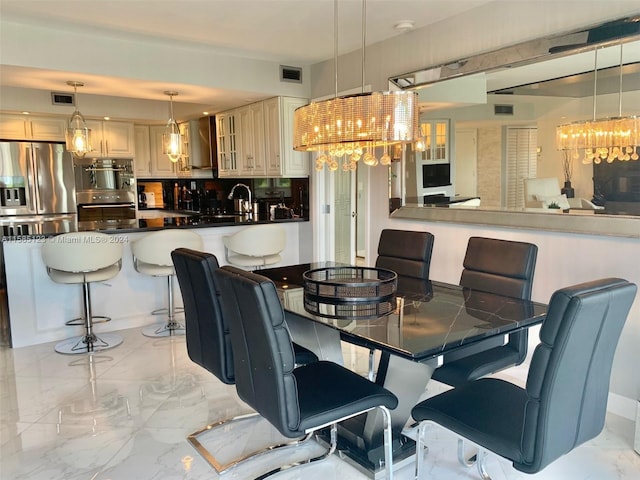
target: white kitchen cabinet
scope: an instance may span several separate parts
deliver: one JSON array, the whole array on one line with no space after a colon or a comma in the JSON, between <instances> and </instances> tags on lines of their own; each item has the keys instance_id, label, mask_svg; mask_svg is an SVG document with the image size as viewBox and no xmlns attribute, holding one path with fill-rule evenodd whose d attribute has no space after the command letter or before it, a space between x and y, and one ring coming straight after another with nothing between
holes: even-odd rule
<instances>
[{"instance_id":1,"label":"white kitchen cabinet","mask_svg":"<svg viewBox=\"0 0 640 480\"><path fill-rule=\"evenodd\" d=\"M170 160L167 154L163 153L163 143L162 138L166 128L163 124L159 126L149 126L151 173L151 177L174 178L177 174L177 169L176 164Z\"/></svg>"},{"instance_id":2,"label":"white kitchen cabinet","mask_svg":"<svg viewBox=\"0 0 640 480\"><path fill-rule=\"evenodd\" d=\"M297 151L293 150L294 118L295 110L300 107L307 105L309 102L305 99L289 97L281 97L281 124L282 128L281 141L281 150L284 161L282 175L288 177L307 177L309 174L310 156L310 152Z\"/></svg>"},{"instance_id":3,"label":"white kitchen cabinet","mask_svg":"<svg viewBox=\"0 0 640 480\"><path fill-rule=\"evenodd\" d=\"M146 178L152 176L151 167L149 126L143 125L135 125L134 128L135 154L134 161L136 178Z\"/></svg>"},{"instance_id":4,"label":"white kitchen cabinet","mask_svg":"<svg viewBox=\"0 0 640 480\"><path fill-rule=\"evenodd\" d=\"M93 150L90 155L94 157L125 158L135 158L135 138L134 127L133 123L109 121L87 120L87 125L91 130L91 138Z\"/></svg>"},{"instance_id":5,"label":"white kitchen cabinet","mask_svg":"<svg viewBox=\"0 0 640 480\"><path fill-rule=\"evenodd\" d=\"M309 103L305 99L289 97L275 97L264 101L265 125L266 171L267 176L272 177L282 176L287 177L305 177L309 175L309 153L293 151L293 125L295 109Z\"/></svg>"},{"instance_id":6,"label":"white kitchen cabinet","mask_svg":"<svg viewBox=\"0 0 640 480\"><path fill-rule=\"evenodd\" d=\"M165 131L165 125L135 125L135 146L136 150L135 163L136 178L175 178L178 174L176 164L172 162L167 155L163 153L162 137Z\"/></svg>"},{"instance_id":7,"label":"white kitchen cabinet","mask_svg":"<svg viewBox=\"0 0 640 480\"><path fill-rule=\"evenodd\" d=\"M289 97L276 97L245 106L216 115L217 125L217 142L219 177L305 177L309 176L309 153L293 151L293 122L295 109L308 103L305 99Z\"/></svg>"},{"instance_id":8,"label":"white kitchen cabinet","mask_svg":"<svg viewBox=\"0 0 640 480\"><path fill-rule=\"evenodd\" d=\"M33 117L22 115L2 114L0 117L0 137L9 140L25 140L44 141L65 142L65 132L67 125L67 119L62 117Z\"/></svg>"},{"instance_id":9,"label":"white kitchen cabinet","mask_svg":"<svg viewBox=\"0 0 640 480\"><path fill-rule=\"evenodd\" d=\"M237 176L238 156L238 139L237 135L239 119L234 111L228 111L216 115L217 130L217 143L218 169L219 177L230 177Z\"/></svg>"},{"instance_id":10,"label":"white kitchen cabinet","mask_svg":"<svg viewBox=\"0 0 640 480\"><path fill-rule=\"evenodd\" d=\"M263 102L257 102L235 110L236 114L240 121L240 126L239 135L240 141L238 169L237 174L242 177L249 176L265 177L266 173L265 158L265 146L264 117Z\"/></svg>"}]
</instances>

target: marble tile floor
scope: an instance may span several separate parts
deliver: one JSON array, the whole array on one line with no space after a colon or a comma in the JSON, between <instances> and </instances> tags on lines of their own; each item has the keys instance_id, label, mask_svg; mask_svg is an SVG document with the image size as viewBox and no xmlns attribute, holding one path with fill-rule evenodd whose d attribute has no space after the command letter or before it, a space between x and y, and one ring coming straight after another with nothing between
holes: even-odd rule
<instances>
[{"instance_id":1,"label":"marble tile floor","mask_svg":"<svg viewBox=\"0 0 640 480\"><path fill-rule=\"evenodd\" d=\"M54 353L52 343L15 349L0 348L0 479L5 480L171 480L249 479L297 456L315 455L321 448L313 443L286 451L274 452L218 476L212 468L186 440L187 435L214 421L250 411L237 397L234 387L225 385L189 360L183 337L153 339L142 336L140 328L119 331L125 342L116 348L90 356L70 356ZM640 478L640 456L632 450L634 422L609 414L605 430L601 435L562 458L537 475L528 475L515 471L508 462L493 456L489 458L488 467L494 480L530 479L535 480L628 480ZM475 469L467 469L456 462L456 437L435 426L429 433L428 479L480 479ZM278 435L263 421L251 420L232 428L216 430L217 438L207 437L207 445L223 457L228 450L241 449L253 442L267 440ZM335 455L326 461L284 471L273 478L284 479L360 480L369 478ZM345 345L346 364L363 375L367 368L366 351ZM395 479L402 480L413 479L412 465L398 470ZM522 381L527 369L512 369L513 381ZM427 390L428 395L438 391L439 384L435 381Z\"/></svg>"}]
</instances>

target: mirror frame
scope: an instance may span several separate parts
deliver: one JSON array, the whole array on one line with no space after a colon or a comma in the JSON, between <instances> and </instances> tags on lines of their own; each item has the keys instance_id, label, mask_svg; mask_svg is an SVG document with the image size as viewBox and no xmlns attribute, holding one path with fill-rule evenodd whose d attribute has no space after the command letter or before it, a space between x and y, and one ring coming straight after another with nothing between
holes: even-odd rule
<instances>
[{"instance_id":1,"label":"mirror frame","mask_svg":"<svg viewBox=\"0 0 640 480\"><path fill-rule=\"evenodd\" d=\"M624 18L554 36L546 37L433 66L389 78L390 83L402 90L415 90L427 85L469 75L531 64L593 50L595 48L640 40L640 16ZM495 226L598 235L640 238L640 217L633 216L598 214L570 214L493 209L479 207L455 208L425 206L416 204L405 204L391 213L390 218Z\"/></svg>"}]
</instances>

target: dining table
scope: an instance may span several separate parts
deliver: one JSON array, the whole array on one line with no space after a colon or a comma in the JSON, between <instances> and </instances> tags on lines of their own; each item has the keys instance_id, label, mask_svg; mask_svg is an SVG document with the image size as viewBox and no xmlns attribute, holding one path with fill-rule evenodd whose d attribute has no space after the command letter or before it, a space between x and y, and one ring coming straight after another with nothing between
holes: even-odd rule
<instances>
[{"instance_id":1,"label":"dining table","mask_svg":"<svg viewBox=\"0 0 640 480\"><path fill-rule=\"evenodd\" d=\"M349 290L331 289L331 296L316 295L313 274L329 272L332 276L341 269L364 279L378 278L380 269L344 265L331 262L318 262L263 269L255 272L274 281L286 315L287 326L294 341L314 352L321 359L344 364L342 341L379 352L374 381L395 393L399 401L397 408L392 411L394 469L414 460L415 444L408 434L412 425L411 408L426 396L426 387L434 370L442 365L445 353L485 344L500 345L506 343L509 334L541 324L546 316L547 305L537 302L488 293L438 281L395 276L393 296L383 292L373 293L374 302L363 298L349 298ZM382 421L378 412L374 410L339 425L339 447L347 460L364 473L374 479L383 477ZM340 291L348 292L340 299Z\"/></svg>"}]
</instances>

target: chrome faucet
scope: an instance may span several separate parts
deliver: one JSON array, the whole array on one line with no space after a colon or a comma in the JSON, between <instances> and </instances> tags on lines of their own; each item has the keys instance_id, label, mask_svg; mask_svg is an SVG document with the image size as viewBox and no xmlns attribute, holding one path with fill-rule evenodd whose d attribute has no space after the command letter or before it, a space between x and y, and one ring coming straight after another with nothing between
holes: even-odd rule
<instances>
[{"instance_id":1,"label":"chrome faucet","mask_svg":"<svg viewBox=\"0 0 640 480\"><path fill-rule=\"evenodd\" d=\"M231 191L227 198L231 200L237 187L243 187L247 190L248 194L248 204L245 208L245 213L251 213L252 203L252 194L250 189L248 185L241 183L239 183L233 186Z\"/></svg>"}]
</instances>

